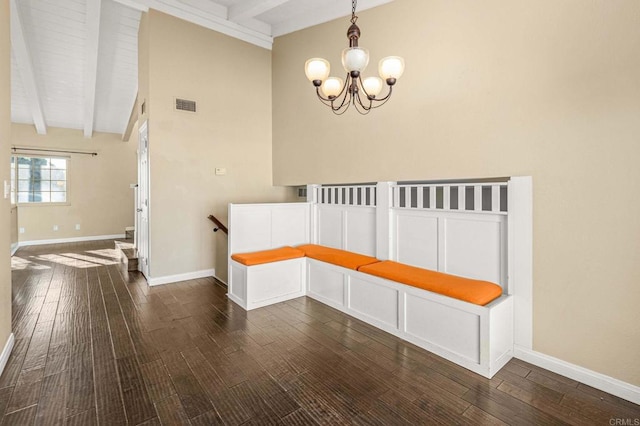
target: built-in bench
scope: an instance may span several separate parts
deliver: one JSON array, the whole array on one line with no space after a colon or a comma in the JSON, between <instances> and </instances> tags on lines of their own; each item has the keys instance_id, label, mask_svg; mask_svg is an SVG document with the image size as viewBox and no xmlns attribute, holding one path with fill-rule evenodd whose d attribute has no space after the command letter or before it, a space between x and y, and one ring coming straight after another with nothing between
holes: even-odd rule
<instances>
[{"instance_id":1,"label":"built-in bench","mask_svg":"<svg viewBox=\"0 0 640 426\"><path fill-rule=\"evenodd\" d=\"M502 295L502 289L499 285L485 281L466 278L420 268L392 261L381 261L373 257L338 249L312 244L295 247L286 246L280 248L247 253L236 253L231 256L235 267L242 270L247 278L243 280L243 290L239 293L244 294L243 300L238 300L242 306L252 306L246 310L257 308L257 302L264 306L296 297L287 287L269 285L264 282L264 274L256 274L252 271L280 270L283 264L288 265L287 261L295 260L306 257L324 263L378 277L396 283L402 284L481 306L485 306ZM263 300L254 300L255 296L269 293L270 298ZM317 286L328 287L324 280ZM270 287L269 291L259 288ZM281 276L280 278L286 281L287 277ZM307 275L310 281L311 271ZM239 299L238 295L234 294L235 298ZM314 282L319 279L315 277Z\"/></svg>"},{"instance_id":2,"label":"built-in bench","mask_svg":"<svg viewBox=\"0 0 640 426\"><path fill-rule=\"evenodd\" d=\"M454 186L450 184L397 184L384 182L373 185L339 186L308 186L309 203L230 205L229 216L231 232L229 242L229 298L247 310L306 295L424 348L486 377L491 377L512 357L514 342L514 277L526 280L525 271L513 261L516 251L524 253L530 241L520 237L519 229L528 226L519 215L509 216L507 198L513 201L515 192L507 190L507 182ZM530 186L530 181L517 181L519 187Z\"/></svg>"},{"instance_id":3,"label":"built-in bench","mask_svg":"<svg viewBox=\"0 0 640 426\"><path fill-rule=\"evenodd\" d=\"M301 250L286 246L281 248L231 255L231 271L233 286L229 292L229 298L246 310L250 310L302 296L306 293L306 286L305 253Z\"/></svg>"}]
</instances>

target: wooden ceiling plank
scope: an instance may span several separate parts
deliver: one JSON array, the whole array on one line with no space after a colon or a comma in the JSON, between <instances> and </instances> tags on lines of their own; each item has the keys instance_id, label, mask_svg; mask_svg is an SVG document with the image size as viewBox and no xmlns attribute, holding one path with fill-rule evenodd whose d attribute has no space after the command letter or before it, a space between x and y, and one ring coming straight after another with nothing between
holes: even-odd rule
<instances>
[{"instance_id":1,"label":"wooden ceiling plank","mask_svg":"<svg viewBox=\"0 0 640 426\"><path fill-rule=\"evenodd\" d=\"M30 55L25 30L20 15L16 0L10 0L11 39L13 52L19 71L35 127L38 134L47 134L47 129L44 117L41 98L37 84L32 59Z\"/></svg>"},{"instance_id":2,"label":"wooden ceiling plank","mask_svg":"<svg viewBox=\"0 0 640 426\"><path fill-rule=\"evenodd\" d=\"M87 35L85 47L85 76L84 80L85 84L84 89L84 136L89 139L93 133L95 116L96 89L98 66L101 10L102 0L87 0L86 7L86 27Z\"/></svg>"}]
</instances>

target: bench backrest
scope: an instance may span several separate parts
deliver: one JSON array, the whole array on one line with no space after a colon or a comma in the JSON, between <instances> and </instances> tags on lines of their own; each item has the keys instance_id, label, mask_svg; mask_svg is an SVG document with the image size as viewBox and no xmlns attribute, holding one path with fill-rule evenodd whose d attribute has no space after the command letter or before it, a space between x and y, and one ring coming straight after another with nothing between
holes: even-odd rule
<instances>
[{"instance_id":1,"label":"bench backrest","mask_svg":"<svg viewBox=\"0 0 640 426\"><path fill-rule=\"evenodd\" d=\"M307 203L274 203L270 204L229 204L229 256L235 253L249 252L277 248L284 246L294 246L311 242L311 205Z\"/></svg>"}]
</instances>

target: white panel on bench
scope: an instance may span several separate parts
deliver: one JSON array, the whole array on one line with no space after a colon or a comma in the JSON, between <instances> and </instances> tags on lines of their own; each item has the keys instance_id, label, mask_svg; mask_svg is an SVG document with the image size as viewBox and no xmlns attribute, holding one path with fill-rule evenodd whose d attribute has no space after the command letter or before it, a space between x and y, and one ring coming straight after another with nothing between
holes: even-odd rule
<instances>
[{"instance_id":1,"label":"white panel on bench","mask_svg":"<svg viewBox=\"0 0 640 426\"><path fill-rule=\"evenodd\" d=\"M480 315L459 310L453 307L442 304L432 300L428 300L412 292L407 292L405 304L405 332L418 338L461 356L475 363L480 363Z\"/></svg>"},{"instance_id":2,"label":"white panel on bench","mask_svg":"<svg viewBox=\"0 0 640 426\"><path fill-rule=\"evenodd\" d=\"M319 244L330 247L339 249L343 249L343 210L339 208L320 206L318 213Z\"/></svg>"},{"instance_id":3,"label":"white panel on bench","mask_svg":"<svg viewBox=\"0 0 640 426\"><path fill-rule=\"evenodd\" d=\"M261 265L251 268L249 273L253 275L258 283L264 283L264 285L255 285L249 288L251 298L256 304L273 298L280 298L293 293L300 293L305 291L300 277L306 272L304 258L277 262L283 268L272 268L270 264L266 267L260 268Z\"/></svg>"},{"instance_id":4,"label":"white panel on bench","mask_svg":"<svg viewBox=\"0 0 640 426\"><path fill-rule=\"evenodd\" d=\"M399 293L397 289L389 286L382 285L373 281L356 278L351 275L349 285L348 308L371 319L375 323L390 327L397 331L399 326L398 322L399 318L398 307Z\"/></svg>"},{"instance_id":5,"label":"white panel on bench","mask_svg":"<svg viewBox=\"0 0 640 426\"><path fill-rule=\"evenodd\" d=\"M282 261L262 264L248 267L234 261L230 261L231 276L228 297L248 311L253 309L302 296L306 293L306 262L304 257Z\"/></svg>"},{"instance_id":6,"label":"white panel on bench","mask_svg":"<svg viewBox=\"0 0 640 426\"><path fill-rule=\"evenodd\" d=\"M229 240L229 254L249 252L281 247L287 245L297 245L311 242L310 215L310 203L280 203L278 204L231 204L229 210L229 222L234 231Z\"/></svg>"},{"instance_id":7,"label":"white panel on bench","mask_svg":"<svg viewBox=\"0 0 640 426\"><path fill-rule=\"evenodd\" d=\"M340 268L330 267L325 263L311 259L307 259L308 265L308 293L313 296L332 305L345 306L344 298L345 294L345 274Z\"/></svg>"},{"instance_id":8,"label":"white panel on bench","mask_svg":"<svg viewBox=\"0 0 640 426\"><path fill-rule=\"evenodd\" d=\"M396 217L396 254L395 259L399 262L432 270L438 270L438 218L434 216L429 217L421 213L417 213L405 211L398 211Z\"/></svg>"},{"instance_id":9,"label":"white panel on bench","mask_svg":"<svg viewBox=\"0 0 640 426\"><path fill-rule=\"evenodd\" d=\"M234 243L233 251L229 254L257 251L272 248L271 241L271 211L264 209L257 209L246 208L237 210L229 223L237 222L242 226L234 226L234 233L233 237Z\"/></svg>"},{"instance_id":10,"label":"white panel on bench","mask_svg":"<svg viewBox=\"0 0 640 426\"><path fill-rule=\"evenodd\" d=\"M346 250L370 256L376 256L376 216L374 208L349 208L345 211L346 217Z\"/></svg>"},{"instance_id":11,"label":"white panel on bench","mask_svg":"<svg viewBox=\"0 0 640 426\"><path fill-rule=\"evenodd\" d=\"M487 216L463 218L451 217L441 219L444 223L444 255L442 260L444 264L442 271L451 274L498 283L503 286L506 281L503 276L504 264L501 251L506 243L503 231L504 216Z\"/></svg>"},{"instance_id":12,"label":"white panel on bench","mask_svg":"<svg viewBox=\"0 0 640 426\"><path fill-rule=\"evenodd\" d=\"M272 246L277 247L302 244L309 241L310 234L309 215L309 205L301 205L298 208L290 206L283 208L274 208L272 215Z\"/></svg>"},{"instance_id":13,"label":"white panel on bench","mask_svg":"<svg viewBox=\"0 0 640 426\"><path fill-rule=\"evenodd\" d=\"M247 280L246 281L247 268L240 266L233 262L232 261L230 270L231 278L231 282L235 284L229 287L229 293L238 300L246 301L246 292L247 288L246 284ZM244 307L246 308L246 302Z\"/></svg>"}]
</instances>

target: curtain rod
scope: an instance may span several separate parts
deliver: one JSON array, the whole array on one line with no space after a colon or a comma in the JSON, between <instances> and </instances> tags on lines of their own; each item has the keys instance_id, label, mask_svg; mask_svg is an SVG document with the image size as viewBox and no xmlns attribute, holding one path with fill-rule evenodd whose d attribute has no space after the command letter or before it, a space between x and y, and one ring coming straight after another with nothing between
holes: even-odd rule
<instances>
[{"instance_id":1,"label":"curtain rod","mask_svg":"<svg viewBox=\"0 0 640 426\"><path fill-rule=\"evenodd\" d=\"M41 149L21 147L17 147L13 146L12 149L14 153L18 150L22 151L26 151L49 152L61 153L78 154L82 154L87 155L96 156L99 154L97 152L93 152L71 151L67 150L47 149Z\"/></svg>"}]
</instances>

